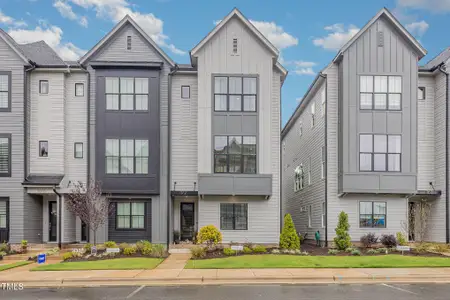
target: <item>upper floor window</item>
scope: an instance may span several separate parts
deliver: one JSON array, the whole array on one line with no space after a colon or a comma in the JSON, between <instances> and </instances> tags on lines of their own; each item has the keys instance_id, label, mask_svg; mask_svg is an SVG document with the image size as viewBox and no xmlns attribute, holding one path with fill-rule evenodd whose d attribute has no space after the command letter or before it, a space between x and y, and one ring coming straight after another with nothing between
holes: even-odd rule
<instances>
[{"instance_id":1,"label":"upper floor window","mask_svg":"<svg viewBox=\"0 0 450 300\"><path fill-rule=\"evenodd\" d=\"M11 73L9 72L0 72L0 111L9 111L11 108L11 100L10 85Z\"/></svg>"},{"instance_id":2,"label":"upper floor window","mask_svg":"<svg viewBox=\"0 0 450 300\"><path fill-rule=\"evenodd\" d=\"M39 157L48 157L48 153L49 149L48 145L48 141L39 141Z\"/></svg>"},{"instance_id":3,"label":"upper floor window","mask_svg":"<svg viewBox=\"0 0 450 300\"><path fill-rule=\"evenodd\" d=\"M425 100L426 98L426 88L424 87L419 87L418 90L418 100Z\"/></svg>"},{"instance_id":4,"label":"upper floor window","mask_svg":"<svg viewBox=\"0 0 450 300\"><path fill-rule=\"evenodd\" d=\"M365 110L401 110L402 86L402 76L360 76L360 109Z\"/></svg>"},{"instance_id":5,"label":"upper floor window","mask_svg":"<svg viewBox=\"0 0 450 300\"><path fill-rule=\"evenodd\" d=\"M360 171L393 172L401 172L401 135L361 134L360 137Z\"/></svg>"},{"instance_id":6,"label":"upper floor window","mask_svg":"<svg viewBox=\"0 0 450 300\"><path fill-rule=\"evenodd\" d=\"M149 149L148 140L118 139L106 139L105 146L106 168L106 174L148 174L148 163Z\"/></svg>"},{"instance_id":7,"label":"upper floor window","mask_svg":"<svg viewBox=\"0 0 450 300\"><path fill-rule=\"evenodd\" d=\"M214 136L214 173L256 173L256 136Z\"/></svg>"},{"instance_id":8,"label":"upper floor window","mask_svg":"<svg viewBox=\"0 0 450 300\"><path fill-rule=\"evenodd\" d=\"M131 36L127 36L127 50L131 50L132 48L132 38Z\"/></svg>"},{"instance_id":9,"label":"upper floor window","mask_svg":"<svg viewBox=\"0 0 450 300\"><path fill-rule=\"evenodd\" d=\"M234 77L216 76L214 79L214 107L215 111L231 111L240 112L238 111L256 112L257 98L257 77Z\"/></svg>"},{"instance_id":10,"label":"upper floor window","mask_svg":"<svg viewBox=\"0 0 450 300\"><path fill-rule=\"evenodd\" d=\"M315 102L312 102L311 105L311 127L314 127L315 123Z\"/></svg>"},{"instance_id":11,"label":"upper floor window","mask_svg":"<svg viewBox=\"0 0 450 300\"><path fill-rule=\"evenodd\" d=\"M74 158L83 158L83 143L79 142L76 142L74 145Z\"/></svg>"},{"instance_id":12,"label":"upper floor window","mask_svg":"<svg viewBox=\"0 0 450 300\"><path fill-rule=\"evenodd\" d=\"M11 136L9 135L0 135L0 177L10 177L11 175Z\"/></svg>"},{"instance_id":13,"label":"upper floor window","mask_svg":"<svg viewBox=\"0 0 450 300\"><path fill-rule=\"evenodd\" d=\"M47 80L40 80L39 83L39 93L42 94L48 94L49 92L49 81Z\"/></svg>"},{"instance_id":14,"label":"upper floor window","mask_svg":"<svg viewBox=\"0 0 450 300\"><path fill-rule=\"evenodd\" d=\"M148 111L148 96L149 82L148 78L118 77L106 77L105 80L106 110L139 111Z\"/></svg>"},{"instance_id":15,"label":"upper floor window","mask_svg":"<svg viewBox=\"0 0 450 300\"><path fill-rule=\"evenodd\" d=\"M181 89L181 98L184 99L190 99L190 86L182 86Z\"/></svg>"},{"instance_id":16,"label":"upper floor window","mask_svg":"<svg viewBox=\"0 0 450 300\"><path fill-rule=\"evenodd\" d=\"M295 192L303 189L304 187L304 175L303 166L302 164L299 166L294 170L294 190Z\"/></svg>"},{"instance_id":17,"label":"upper floor window","mask_svg":"<svg viewBox=\"0 0 450 300\"><path fill-rule=\"evenodd\" d=\"M84 84L82 83L75 83L75 96L78 97L83 97L84 95Z\"/></svg>"}]
</instances>

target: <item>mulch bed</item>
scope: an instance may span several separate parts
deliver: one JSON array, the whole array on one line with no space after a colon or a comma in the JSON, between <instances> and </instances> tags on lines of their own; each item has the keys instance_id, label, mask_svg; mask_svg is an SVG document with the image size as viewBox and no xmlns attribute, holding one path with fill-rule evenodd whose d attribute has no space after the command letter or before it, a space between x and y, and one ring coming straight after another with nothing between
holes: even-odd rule
<instances>
[{"instance_id":1,"label":"mulch bed","mask_svg":"<svg viewBox=\"0 0 450 300\"><path fill-rule=\"evenodd\" d=\"M120 253L115 253L115 255L100 256L98 256L106 251L102 250L104 251L99 250L101 251L97 251L97 256L90 256L74 257L70 259L65 260L62 262L76 262L89 261L108 260L122 258L134 258L138 257L149 258L167 258L168 254L163 255L165 256L159 257L153 256L143 255L139 252L135 252L137 253L131 255L127 255Z\"/></svg>"}]
</instances>

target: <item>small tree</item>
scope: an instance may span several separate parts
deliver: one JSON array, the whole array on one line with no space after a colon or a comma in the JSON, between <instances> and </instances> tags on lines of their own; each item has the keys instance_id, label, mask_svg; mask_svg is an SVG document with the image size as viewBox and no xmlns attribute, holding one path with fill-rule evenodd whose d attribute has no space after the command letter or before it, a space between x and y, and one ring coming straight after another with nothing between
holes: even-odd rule
<instances>
[{"instance_id":1,"label":"small tree","mask_svg":"<svg viewBox=\"0 0 450 300\"><path fill-rule=\"evenodd\" d=\"M105 224L109 216L112 212L112 207L109 202L109 197L102 193L101 183L91 179L87 187L86 187L81 183L75 183L71 193L67 195L66 201L65 203L70 211L75 215L79 217L81 221L85 223L94 234L94 246L96 243L96 237L98 228Z\"/></svg>"},{"instance_id":2,"label":"small tree","mask_svg":"<svg viewBox=\"0 0 450 300\"><path fill-rule=\"evenodd\" d=\"M213 225L208 225L201 228L197 236L197 243L199 244L206 243L209 248L213 247L212 246L222 242L222 233Z\"/></svg>"},{"instance_id":3,"label":"small tree","mask_svg":"<svg viewBox=\"0 0 450 300\"><path fill-rule=\"evenodd\" d=\"M334 242L336 246L339 250L344 250L351 247L352 246L351 239L350 235L349 235L348 231L350 227L348 220L348 215L343 211L339 214L339 218L337 228L335 229L336 235L335 239L334 237Z\"/></svg>"},{"instance_id":4,"label":"small tree","mask_svg":"<svg viewBox=\"0 0 450 300\"><path fill-rule=\"evenodd\" d=\"M280 237L280 247L283 249L290 249L295 250L300 249L300 240L294 225L292 218L290 214L286 214L284 218L284 224Z\"/></svg>"}]
</instances>

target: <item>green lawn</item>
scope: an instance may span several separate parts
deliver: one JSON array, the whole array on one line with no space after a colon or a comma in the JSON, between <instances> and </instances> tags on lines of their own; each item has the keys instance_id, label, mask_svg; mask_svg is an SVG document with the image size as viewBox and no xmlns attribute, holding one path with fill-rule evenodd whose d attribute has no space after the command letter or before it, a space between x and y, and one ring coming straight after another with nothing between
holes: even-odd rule
<instances>
[{"instance_id":1,"label":"green lawn","mask_svg":"<svg viewBox=\"0 0 450 300\"><path fill-rule=\"evenodd\" d=\"M222 258L199 260L190 260L186 266L187 269L225 269L248 268L398 268L421 267L450 267L450 258L432 257L419 257L396 255L370 256L301 256L279 255L248 255L246 256L239 256Z\"/></svg>"},{"instance_id":2,"label":"green lawn","mask_svg":"<svg viewBox=\"0 0 450 300\"><path fill-rule=\"evenodd\" d=\"M152 269L159 265L163 260L159 258L117 258L119 259L100 260L94 261L72 262L64 262L39 266L35 268L31 269L31 271L60 271L83 270L120 270L143 269Z\"/></svg>"},{"instance_id":3,"label":"green lawn","mask_svg":"<svg viewBox=\"0 0 450 300\"><path fill-rule=\"evenodd\" d=\"M0 271L2 271L18 267L30 264L32 262L28 261L21 261L17 262L8 264L0 265Z\"/></svg>"}]
</instances>

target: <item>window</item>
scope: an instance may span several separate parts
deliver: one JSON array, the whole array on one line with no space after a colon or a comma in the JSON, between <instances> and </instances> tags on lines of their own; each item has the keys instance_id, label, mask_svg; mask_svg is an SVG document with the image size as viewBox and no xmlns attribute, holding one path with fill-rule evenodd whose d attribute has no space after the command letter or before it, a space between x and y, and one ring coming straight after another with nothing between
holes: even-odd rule
<instances>
[{"instance_id":1,"label":"window","mask_svg":"<svg viewBox=\"0 0 450 300\"><path fill-rule=\"evenodd\" d=\"M7 227L7 201L3 200L1 201L0 202L0 229L6 229Z\"/></svg>"},{"instance_id":2,"label":"window","mask_svg":"<svg viewBox=\"0 0 450 300\"><path fill-rule=\"evenodd\" d=\"M425 94L426 90L425 87L419 87L418 90L418 100L425 100L426 98L426 92Z\"/></svg>"},{"instance_id":3,"label":"window","mask_svg":"<svg viewBox=\"0 0 450 300\"><path fill-rule=\"evenodd\" d=\"M79 142L76 142L74 145L74 158L83 158L83 143Z\"/></svg>"},{"instance_id":4,"label":"window","mask_svg":"<svg viewBox=\"0 0 450 300\"><path fill-rule=\"evenodd\" d=\"M360 137L360 171L370 171L383 172L387 171L392 172L401 172L401 135L383 135L361 134Z\"/></svg>"},{"instance_id":5,"label":"window","mask_svg":"<svg viewBox=\"0 0 450 300\"><path fill-rule=\"evenodd\" d=\"M145 229L145 208L146 204L143 202L118 202L116 205L116 229Z\"/></svg>"},{"instance_id":6,"label":"window","mask_svg":"<svg viewBox=\"0 0 450 300\"><path fill-rule=\"evenodd\" d=\"M303 133L303 123L301 120L299 123L299 127L298 132L299 130L299 136L301 137Z\"/></svg>"},{"instance_id":7,"label":"window","mask_svg":"<svg viewBox=\"0 0 450 300\"><path fill-rule=\"evenodd\" d=\"M227 203L220 203L220 230L248 230L248 203L233 203L235 204Z\"/></svg>"},{"instance_id":8,"label":"window","mask_svg":"<svg viewBox=\"0 0 450 300\"><path fill-rule=\"evenodd\" d=\"M311 228L312 226L312 207L310 204L308 207L308 227Z\"/></svg>"},{"instance_id":9,"label":"window","mask_svg":"<svg viewBox=\"0 0 450 300\"><path fill-rule=\"evenodd\" d=\"M75 96L78 97L83 97L84 95L84 84L82 83L75 83Z\"/></svg>"},{"instance_id":10,"label":"window","mask_svg":"<svg viewBox=\"0 0 450 300\"><path fill-rule=\"evenodd\" d=\"M39 93L42 94L48 94L49 92L49 84L48 80L40 80L39 83Z\"/></svg>"},{"instance_id":11,"label":"window","mask_svg":"<svg viewBox=\"0 0 450 300\"><path fill-rule=\"evenodd\" d=\"M326 95L325 88L324 88L321 93L321 106L322 116L323 118L326 114Z\"/></svg>"},{"instance_id":12,"label":"window","mask_svg":"<svg viewBox=\"0 0 450 300\"><path fill-rule=\"evenodd\" d=\"M132 48L132 38L131 36L127 36L127 50L131 50Z\"/></svg>"},{"instance_id":13,"label":"window","mask_svg":"<svg viewBox=\"0 0 450 300\"><path fill-rule=\"evenodd\" d=\"M214 78L214 107L215 111L232 111L237 112L241 111L252 112L256 112L257 94L257 77L228 77L218 76Z\"/></svg>"},{"instance_id":14,"label":"window","mask_svg":"<svg viewBox=\"0 0 450 300\"><path fill-rule=\"evenodd\" d=\"M118 139L106 139L105 145L106 167L106 174L148 174L148 163L149 149L148 140Z\"/></svg>"},{"instance_id":15,"label":"window","mask_svg":"<svg viewBox=\"0 0 450 300\"><path fill-rule=\"evenodd\" d=\"M106 108L108 110L137 111L148 111L149 83L148 78L116 77L105 77L105 86Z\"/></svg>"},{"instance_id":16,"label":"window","mask_svg":"<svg viewBox=\"0 0 450 300\"><path fill-rule=\"evenodd\" d=\"M321 207L321 224L322 228L325 228L326 214L326 203L324 202L322 202Z\"/></svg>"},{"instance_id":17,"label":"window","mask_svg":"<svg viewBox=\"0 0 450 300\"><path fill-rule=\"evenodd\" d=\"M184 99L190 99L190 86L182 86L181 89L181 98Z\"/></svg>"},{"instance_id":18,"label":"window","mask_svg":"<svg viewBox=\"0 0 450 300\"><path fill-rule=\"evenodd\" d=\"M10 81L11 73L4 74L7 72L0 72L0 110L3 111L9 111L11 107L11 100L10 87L11 83Z\"/></svg>"},{"instance_id":19,"label":"window","mask_svg":"<svg viewBox=\"0 0 450 300\"><path fill-rule=\"evenodd\" d=\"M214 136L214 173L247 173L256 174L256 136Z\"/></svg>"},{"instance_id":20,"label":"window","mask_svg":"<svg viewBox=\"0 0 450 300\"><path fill-rule=\"evenodd\" d=\"M321 151L321 177L323 180L326 176L326 164L325 166L326 159L326 155L325 146L322 146Z\"/></svg>"},{"instance_id":21,"label":"window","mask_svg":"<svg viewBox=\"0 0 450 300\"><path fill-rule=\"evenodd\" d=\"M365 110L401 110L402 81L401 76L360 76L360 109Z\"/></svg>"},{"instance_id":22,"label":"window","mask_svg":"<svg viewBox=\"0 0 450 300\"><path fill-rule=\"evenodd\" d=\"M302 163L299 167L298 165L294 172L294 191L296 192L303 189L304 187L304 175L303 166Z\"/></svg>"},{"instance_id":23,"label":"window","mask_svg":"<svg viewBox=\"0 0 450 300\"><path fill-rule=\"evenodd\" d=\"M39 157L48 157L48 141L39 141Z\"/></svg>"},{"instance_id":24,"label":"window","mask_svg":"<svg viewBox=\"0 0 450 300\"><path fill-rule=\"evenodd\" d=\"M386 202L359 202L359 212L360 228L386 228Z\"/></svg>"},{"instance_id":25,"label":"window","mask_svg":"<svg viewBox=\"0 0 450 300\"><path fill-rule=\"evenodd\" d=\"M311 105L311 128L314 127L315 123L315 105L314 101Z\"/></svg>"},{"instance_id":26,"label":"window","mask_svg":"<svg viewBox=\"0 0 450 300\"><path fill-rule=\"evenodd\" d=\"M11 139L10 135L0 135L0 177L10 177L11 175Z\"/></svg>"}]
</instances>

